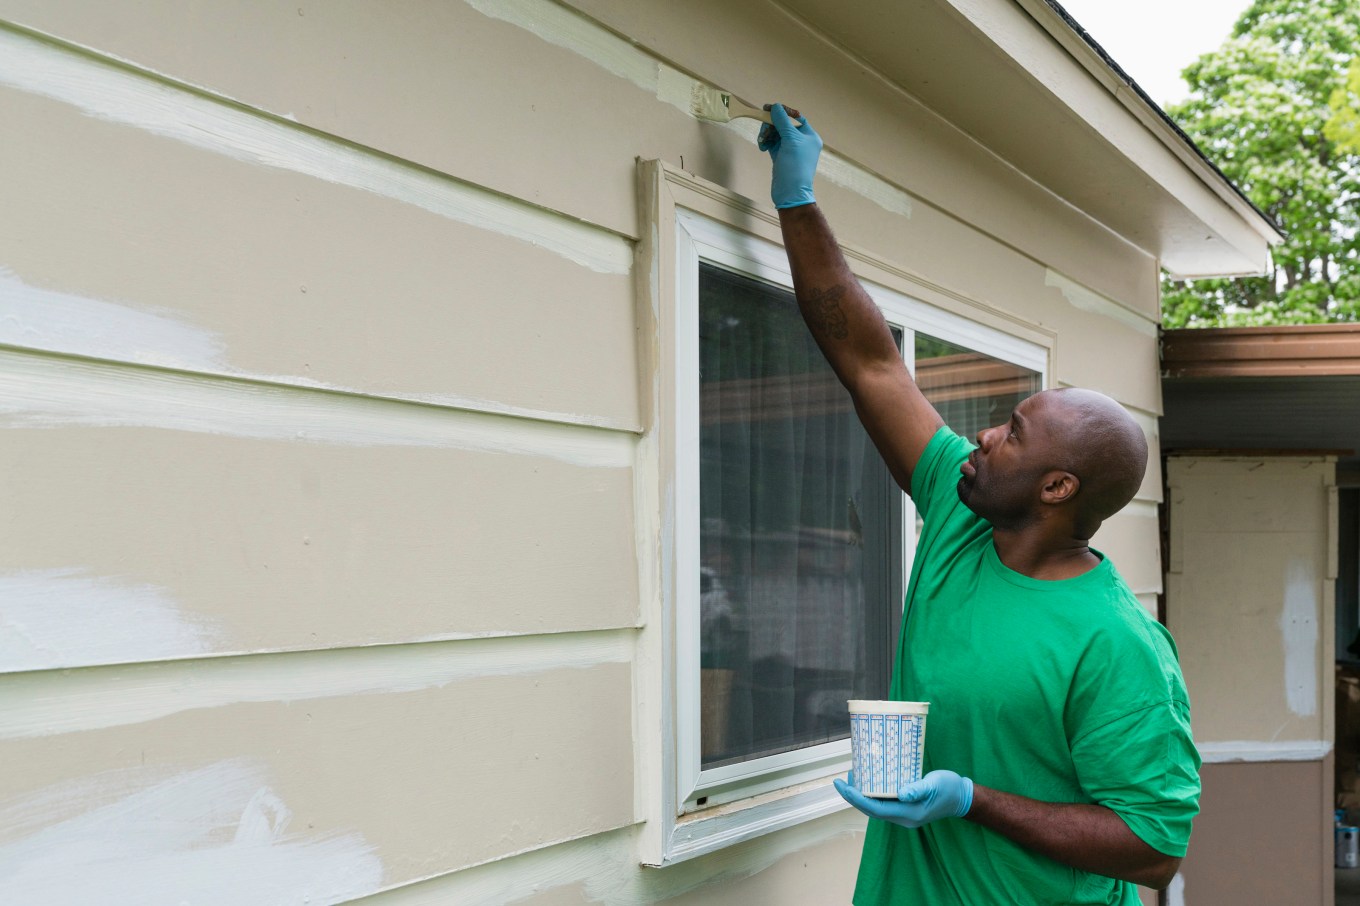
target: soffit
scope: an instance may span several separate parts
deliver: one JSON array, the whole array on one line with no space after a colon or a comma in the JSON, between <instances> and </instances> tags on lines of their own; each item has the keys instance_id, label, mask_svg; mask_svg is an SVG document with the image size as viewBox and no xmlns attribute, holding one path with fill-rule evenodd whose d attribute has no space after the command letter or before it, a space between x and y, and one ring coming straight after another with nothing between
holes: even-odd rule
<instances>
[{"instance_id":1,"label":"soffit","mask_svg":"<svg viewBox=\"0 0 1360 906\"><path fill-rule=\"evenodd\" d=\"M1258 273L1265 267L1268 243L1279 240L1277 231L1165 121L1163 115L1043 0L858 0L852 5L833 0L779 0L782 6L1033 180L1157 258L1176 276Z\"/></svg>"},{"instance_id":2,"label":"soffit","mask_svg":"<svg viewBox=\"0 0 1360 906\"><path fill-rule=\"evenodd\" d=\"M1195 378L1170 379L1163 382L1163 414L1160 425L1162 450L1206 450L1336 451L1345 465L1355 464L1360 447L1360 421L1353 416L1360 408L1360 376L1299 376L1295 377Z\"/></svg>"}]
</instances>

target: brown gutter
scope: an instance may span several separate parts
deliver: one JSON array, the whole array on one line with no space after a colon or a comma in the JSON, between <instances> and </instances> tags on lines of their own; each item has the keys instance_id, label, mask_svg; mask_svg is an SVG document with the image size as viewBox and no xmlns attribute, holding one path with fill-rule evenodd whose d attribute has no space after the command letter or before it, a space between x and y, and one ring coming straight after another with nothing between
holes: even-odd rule
<instances>
[{"instance_id":1,"label":"brown gutter","mask_svg":"<svg viewBox=\"0 0 1360 906\"><path fill-rule=\"evenodd\" d=\"M1360 375L1360 324L1320 324L1262 327L1166 330L1162 339L1162 373L1165 378L1209 377L1340 376Z\"/></svg>"}]
</instances>

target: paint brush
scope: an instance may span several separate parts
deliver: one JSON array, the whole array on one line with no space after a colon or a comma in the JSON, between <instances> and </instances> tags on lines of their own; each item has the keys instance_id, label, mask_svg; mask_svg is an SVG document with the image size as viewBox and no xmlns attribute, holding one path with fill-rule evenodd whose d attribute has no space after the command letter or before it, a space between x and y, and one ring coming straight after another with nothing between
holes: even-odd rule
<instances>
[{"instance_id":1,"label":"paint brush","mask_svg":"<svg viewBox=\"0 0 1360 906\"><path fill-rule=\"evenodd\" d=\"M733 95L715 88L711 88L695 83L692 88L690 113L700 119L720 123L725 123L737 118L746 117L753 118L765 123L771 123L769 105L759 108L752 106ZM786 108L791 117L798 118L798 111Z\"/></svg>"}]
</instances>

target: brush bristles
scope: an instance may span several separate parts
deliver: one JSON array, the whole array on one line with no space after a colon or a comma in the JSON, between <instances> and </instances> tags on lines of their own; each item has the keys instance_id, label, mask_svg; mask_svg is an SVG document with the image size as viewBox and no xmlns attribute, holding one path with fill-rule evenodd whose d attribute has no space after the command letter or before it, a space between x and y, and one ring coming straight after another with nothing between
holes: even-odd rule
<instances>
[{"instance_id":1,"label":"brush bristles","mask_svg":"<svg viewBox=\"0 0 1360 906\"><path fill-rule=\"evenodd\" d=\"M732 117L729 107L730 95L715 89L696 84L691 87L691 113L698 118L715 122L724 123L729 121Z\"/></svg>"}]
</instances>

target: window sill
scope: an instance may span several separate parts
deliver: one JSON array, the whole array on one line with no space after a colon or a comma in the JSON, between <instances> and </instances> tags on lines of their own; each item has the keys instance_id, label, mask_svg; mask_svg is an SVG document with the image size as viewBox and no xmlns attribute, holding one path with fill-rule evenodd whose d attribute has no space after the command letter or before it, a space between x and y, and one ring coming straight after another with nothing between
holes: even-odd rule
<instances>
[{"instance_id":1,"label":"window sill","mask_svg":"<svg viewBox=\"0 0 1360 906\"><path fill-rule=\"evenodd\" d=\"M770 794L721 806L682 818L676 823L663 850L660 863L645 863L654 867L661 867L689 860L757 837L842 811L850 807L835 790L828 777Z\"/></svg>"}]
</instances>

